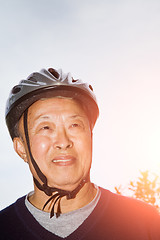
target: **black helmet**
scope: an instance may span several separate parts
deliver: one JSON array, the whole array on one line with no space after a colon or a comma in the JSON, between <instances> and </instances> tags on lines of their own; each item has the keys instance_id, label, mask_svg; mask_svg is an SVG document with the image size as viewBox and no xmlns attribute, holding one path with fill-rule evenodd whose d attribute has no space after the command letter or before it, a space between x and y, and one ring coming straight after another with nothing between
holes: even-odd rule
<instances>
[{"instance_id":1,"label":"black helmet","mask_svg":"<svg viewBox=\"0 0 160 240\"><path fill-rule=\"evenodd\" d=\"M22 80L18 85L14 86L9 96L6 106L6 110L5 115L6 119L6 123L12 139L16 136L14 129L16 124L26 109L39 99L60 96L67 97L71 97L80 101L87 109L88 116L91 123L93 127L99 114L99 111L97 103L96 98L93 92L92 86L82 82L81 80L77 79L76 80L71 77L70 73L66 74L63 73L62 70L57 70L50 68L47 70L43 69L39 72L35 72L30 75L26 80Z\"/></svg>"}]
</instances>

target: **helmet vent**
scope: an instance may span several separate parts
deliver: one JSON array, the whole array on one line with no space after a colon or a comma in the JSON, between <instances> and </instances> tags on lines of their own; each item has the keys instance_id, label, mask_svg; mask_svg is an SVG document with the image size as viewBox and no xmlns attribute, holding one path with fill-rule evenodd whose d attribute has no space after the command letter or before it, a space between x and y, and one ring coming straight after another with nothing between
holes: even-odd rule
<instances>
[{"instance_id":1,"label":"helmet vent","mask_svg":"<svg viewBox=\"0 0 160 240\"><path fill-rule=\"evenodd\" d=\"M78 81L79 80L72 79L73 84L74 83Z\"/></svg>"},{"instance_id":2,"label":"helmet vent","mask_svg":"<svg viewBox=\"0 0 160 240\"><path fill-rule=\"evenodd\" d=\"M21 88L19 86L15 86L14 88L13 86L12 93L12 94L16 94L21 91Z\"/></svg>"},{"instance_id":3,"label":"helmet vent","mask_svg":"<svg viewBox=\"0 0 160 240\"><path fill-rule=\"evenodd\" d=\"M51 68L48 69L48 70L54 77L58 79L59 78L59 74L55 69Z\"/></svg>"},{"instance_id":4,"label":"helmet vent","mask_svg":"<svg viewBox=\"0 0 160 240\"><path fill-rule=\"evenodd\" d=\"M93 87L90 85L89 84L89 88L93 91Z\"/></svg>"},{"instance_id":5,"label":"helmet vent","mask_svg":"<svg viewBox=\"0 0 160 240\"><path fill-rule=\"evenodd\" d=\"M31 76L32 77L28 78L28 80L33 82L37 83L37 79L35 79L35 78Z\"/></svg>"}]
</instances>

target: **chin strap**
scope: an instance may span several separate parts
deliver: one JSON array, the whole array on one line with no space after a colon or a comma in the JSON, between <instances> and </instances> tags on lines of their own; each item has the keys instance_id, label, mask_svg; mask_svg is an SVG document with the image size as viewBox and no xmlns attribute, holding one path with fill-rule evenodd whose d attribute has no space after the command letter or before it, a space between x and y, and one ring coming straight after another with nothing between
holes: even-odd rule
<instances>
[{"instance_id":1,"label":"chin strap","mask_svg":"<svg viewBox=\"0 0 160 240\"><path fill-rule=\"evenodd\" d=\"M47 205L53 200L54 202L52 208L51 207L50 217L51 219L54 215L54 208L56 203L58 202L58 206L57 210L56 217L59 217L61 213L60 202L61 198L65 196L66 196L67 199L71 199L75 198L76 195L79 191L84 185L87 181L85 179L81 181L81 183L72 191L68 191L52 187L46 186L43 184L42 186L34 177L34 181L36 185L40 190L45 192L48 196L51 196L44 205L42 210L44 210ZM56 193L52 195L53 192L54 193L54 192ZM50 193L52 193L51 194L47 194Z\"/></svg>"},{"instance_id":2,"label":"chin strap","mask_svg":"<svg viewBox=\"0 0 160 240\"><path fill-rule=\"evenodd\" d=\"M60 202L61 198L65 196L66 196L67 199L73 199L86 182L88 182L88 177L82 180L80 184L72 191L68 191L60 189L53 187L48 186L47 178L46 177L41 171L39 167L33 157L31 150L29 138L28 129L28 125L27 121L28 115L28 108L24 113L24 129L26 140L27 145L29 154L30 155L30 159L35 170L39 178L43 183L42 186L37 179L33 177L34 182L38 189L42 191L48 196L50 196L50 197L44 205L42 210L44 210L47 205L54 200L53 205L51 209L50 216L51 219L54 215L54 208L56 203L58 202L58 206L57 210L56 217L59 217L61 213ZM56 194L53 194L54 193Z\"/></svg>"}]
</instances>

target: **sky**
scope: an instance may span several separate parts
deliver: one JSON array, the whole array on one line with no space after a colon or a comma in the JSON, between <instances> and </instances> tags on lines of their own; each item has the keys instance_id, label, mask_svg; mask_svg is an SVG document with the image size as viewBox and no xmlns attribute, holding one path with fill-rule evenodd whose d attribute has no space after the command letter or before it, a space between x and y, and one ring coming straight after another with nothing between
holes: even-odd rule
<instances>
[{"instance_id":1,"label":"sky","mask_svg":"<svg viewBox=\"0 0 160 240\"><path fill-rule=\"evenodd\" d=\"M32 72L51 67L57 69L62 68L64 72L70 72L74 78L79 78L92 85L97 98L100 114L93 133L93 160L91 172L91 180L98 185L114 192L114 187L121 185L125 186L132 180L136 179L139 175L140 171L147 170L160 175L160 45L160 0L154 0L80 0L4 0L0 0L0 71L1 75L0 100L0 124L1 128L0 147L1 158L0 163L0 210L10 204L33 189L32 177L26 164L19 157L14 151L12 143L5 124L5 105L10 91L19 81L28 77Z\"/></svg>"}]
</instances>

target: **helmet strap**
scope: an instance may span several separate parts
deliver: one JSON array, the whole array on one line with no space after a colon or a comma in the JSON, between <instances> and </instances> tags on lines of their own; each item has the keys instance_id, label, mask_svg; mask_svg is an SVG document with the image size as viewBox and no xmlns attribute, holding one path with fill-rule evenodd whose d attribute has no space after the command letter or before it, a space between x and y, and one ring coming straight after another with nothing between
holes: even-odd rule
<instances>
[{"instance_id":1,"label":"helmet strap","mask_svg":"<svg viewBox=\"0 0 160 240\"><path fill-rule=\"evenodd\" d=\"M72 191L68 191L53 187L48 186L47 178L46 177L42 172L36 162L32 154L31 150L29 137L28 130L28 109L26 109L24 113L23 124L24 122L24 130L27 146L31 162L39 178L43 183L44 184L40 184L40 183L34 176L33 179L35 184L38 189L42 191L48 196L50 196L50 197L44 205L42 210L44 210L46 206L47 206L49 202L54 201L50 214L50 218L52 218L54 215L54 208L56 203L58 202L58 207L57 211L56 216L57 217L61 214L60 201L62 197L66 196L68 200L69 199L72 199L76 197L76 195L84 185L89 179L89 173L86 178L82 180L78 186ZM55 194L52 193L56 192L55 193Z\"/></svg>"}]
</instances>

